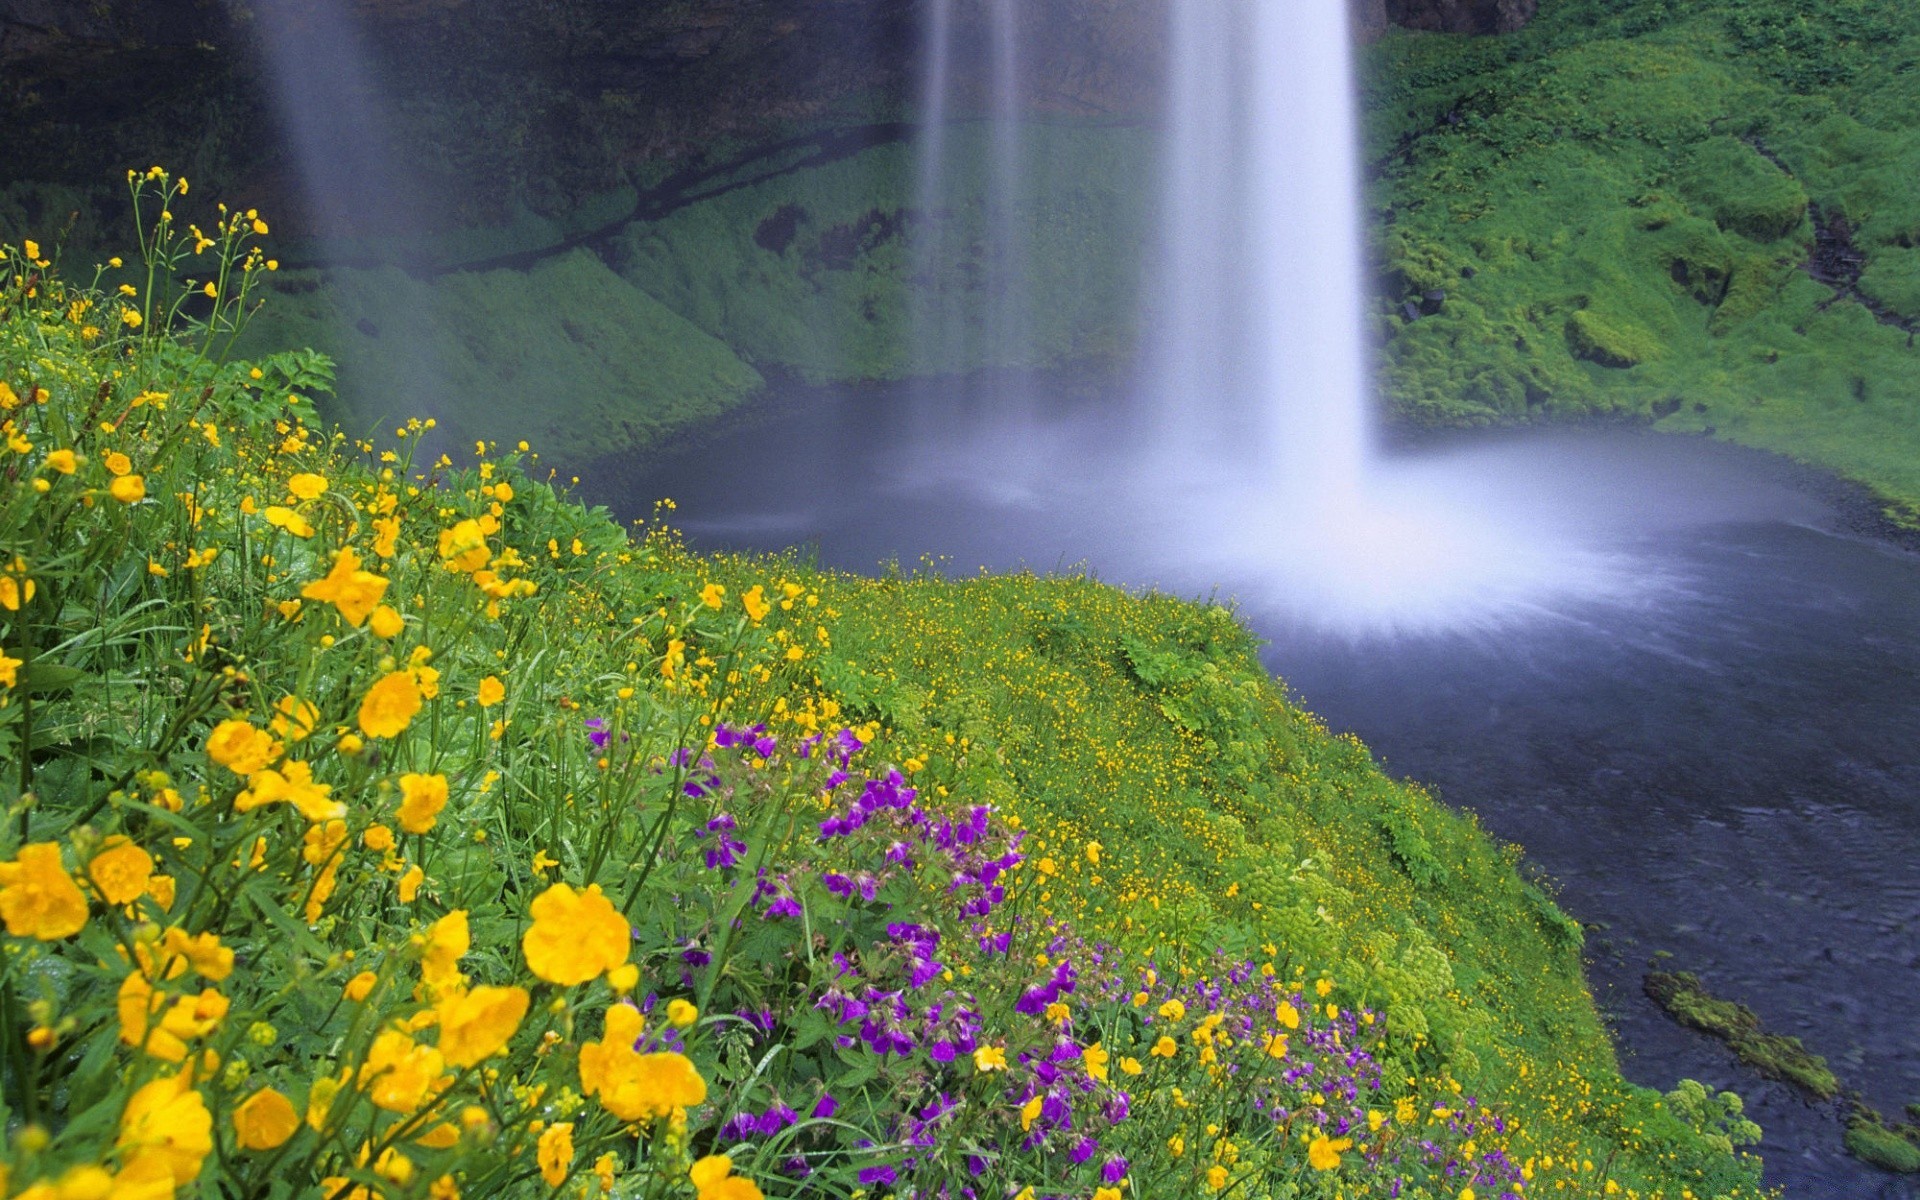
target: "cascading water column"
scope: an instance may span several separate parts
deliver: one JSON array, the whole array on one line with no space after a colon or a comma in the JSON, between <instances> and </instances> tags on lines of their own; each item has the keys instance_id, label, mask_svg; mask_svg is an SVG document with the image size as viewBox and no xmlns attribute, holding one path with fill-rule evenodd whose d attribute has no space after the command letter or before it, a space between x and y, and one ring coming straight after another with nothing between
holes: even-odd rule
<instances>
[{"instance_id":1,"label":"cascading water column","mask_svg":"<svg viewBox=\"0 0 1920 1200\"><path fill-rule=\"evenodd\" d=\"M1361 229L1350 34L1345 0L1274 4L1251 0L1177 0L1171 11L1171 65L1163 163L1163 233L1159 252L1162 286L1149 346L1152 424L1161 448L1186 458L1251 450L1272 473L1287 503L1303 507L1350 501L1360 485L1368 450L1367 383L1362 342Z\"/></svg>"},{"instance_id":2,"label":"cascading water column","mask_svg":"<svg viewBox=\"0 0 1920 1200\"><path fill-rule=\"evenodd\" d=\"M1349 510L1360 501L1370 448L1369 387L1363 343L1362 226L1355 88L1349 8L1345 0L1286 3L1253 3L1246 143L1251 381L1265 399L1264 438L1283 500L1303 513Z\"/></svg>"},{"instance_id":3,"label":"cascading water column","mask_svg":"<svg viewBox=\"0 0 1920 1200\"><path fill-rule=\"evenodd\" d=\"M963 374L985 367L1021 365L1029 357L1028 240L1021 204L1024 183L1024 100L1021 82L1021 0L987 0L975 10L958 0L931 0L924 8L918 100L913 245L914 293L911 300L915 360L919 369L939 374Z\"/></svg>"},{"instance_id":4,"label":"cascading water column","mask_svg":"<svg viewBox=\"0 0 1920 1200\"><path fill-rule=\"evenodd\" d=\"M1457 475L1448 466L1386 459L1375 451L1368 366L1358 105L1349 0L1170 0L1169 75L1162 158L1162 229L1148 321L1144 467L1184 549L1238 573L1260 571L1273 599L1307 620L1362 628L1454 625L1536 607L1544 594L1607 591L1619 577L1609 559L1565 544L1554 532L1529 528L1530 513L1482 479Z\"/></svg>"},{"instance_id":5,"label":"cascading water column","mask_svg":"<svg viewBox=\"0 0 1920 1200\"><path fill-rule=\"evenodd\" d=\"M1022 365L1028 360L1028 326L1031 315L1028 281L1028 239L1020 203L1024 188L1024 140L1022 126L1025 105L1020 48L1020 0L991 0L990 98L991 126L986 215L992 268L988 280L986 328L987 362L993 365Z\"/></svg>"}]
</instances>

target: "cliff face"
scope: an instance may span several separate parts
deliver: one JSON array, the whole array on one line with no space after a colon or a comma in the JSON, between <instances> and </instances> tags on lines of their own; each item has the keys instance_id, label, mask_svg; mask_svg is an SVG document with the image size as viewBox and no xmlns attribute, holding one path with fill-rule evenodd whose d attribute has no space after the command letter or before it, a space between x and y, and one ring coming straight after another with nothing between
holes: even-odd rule
<instances>
[{"instance_id":1,"label":"cliff face","mask_svg":"<svg viewBox=\"0 0 1920 1200\"><path fill-rule=\"evenodd\" d=\"M1539 0L1383 0L1386 17L1393 23L1411 29L1451 33L1488 34L1512 32L1526 25L1536 13Z\"/></svg>"},{"instance_id":2,"label":"cliff face","mask_svg":"<svg viewBox=\"0 0 1920 1200\"><path fill-rule=\"evenodd\" d=\"M913 61L927 0L697 0L643 4L614 0L346 0L374 46L406 46L405 59L385 63L393 92L410 115L430 115L435 99L479 105L500 136L518 141L585 140L589 158L631 161L673 153L770 122L806 118L857 92L904 94L903 65ZM311 8L300 0L0 0L0 115L26 151L7 165L18 178L80 178L125 158L127 143L173 148L196 137L224 139L227 160L246 156L240 145L261 137L262 92L257 41L258 14L270 3L297 15ZM1028 0L1022 42L1030 103L1042 110L1083 114L1141 114L1151 111L1167 0ZM1374 40L1393 22L1421 30L1482 33L1515 29L1531 16L1537 0L1352 0L1357 35ZM954 0L955 45L985 61L987 0ZM166 119L198 127L164 136Z\"/></svg>"}]
</instances>

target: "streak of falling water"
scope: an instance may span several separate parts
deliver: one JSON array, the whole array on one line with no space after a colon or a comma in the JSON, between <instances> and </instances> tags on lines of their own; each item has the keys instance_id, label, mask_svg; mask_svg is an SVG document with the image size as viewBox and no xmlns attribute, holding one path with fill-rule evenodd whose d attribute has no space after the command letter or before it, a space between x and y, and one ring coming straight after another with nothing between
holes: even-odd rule
<instances>
[{"instance_id":1,"label":"streak of falling water","mask_svg":"<svg viewBox=\"0 0 1920 1200\"><path fill-rule=\"evenodd\" d=\"M1354 628L1397 629L1454 625L1535 610L1545 596L1619 594L1633 579L1618 556L1544 526L1536 508L1449 469L1387 457L1374 446L1371 379L1364 340L1363 215L1351 21L1348 0L1173 0L1169 14L1170 77L1164 132L1158 303L1150 313L1140 474L1154 479L1192 557L1257 569L1272 594L1307 619Z\"/></svg>"},{"instance_id":2,"label":"streak of falling water","mask_svg":"<svg viewBox=\"0 0 1920 1200\"><path fill-rule=\"evenodd\" d=\"M1021 0L991 0L991 110L992 126L988 199L988 228L994 272L990 279L986 321L988 361L995 364L1022 364L1028 359L1026 334L1030 317L1026 259L1028 242L1020 201L1026 183L1022 123L1025 104L1023 96L1020 15Z\"/></svg>"},{"instance_id":3,"label":"streak of falling water","mask_svg":"<svg viewBox=\"0 0 1920 1200\"><path fill-rule=\"evenodd\" d=\"M1350 15L1344 0L1319 0L1313 3L1254 3L1251 45L1254 64L1247 89L1253 117L1246 131L1254 377L1266 399L1265 435L1284 497L1302 508L1348 508L1360 497L1370 445L1370 397L1363 344L1362 221Z\"/></svg>"},{"instance_id":4,"label":"streak of falling water","mask_svg":"<svg viewBox=\"0 0 1920 1200\"><path fill-rule=\"evenodd\" d=\"M955 357L955 327L950 300L938 288L947 258L955 252L945 195L953 64L953 0L932 0L925 8L925 28L920 54L919 118L914 207L920 218L910 229L914 287L910 298L914 358L922 370L937 369Z\"/></svg>"},{"instance_id":5,"label":"streak of falling water","mask_svg":"<svg viewBox=\"0 0 1920 1200\"><path fill-rule=\"evenodd\" d=\"M919 69L919 119L914 208L919 217L912 232L915 290L911 301L915 358L924 368L940 374L963 373L985 367L1023 365L1030 357L1029 239L1022 199L1026 187L1022 31L1023 0L988 0L976 5L953 0L931 0L924 9Z\"/></svg>"},{"instance_id":6,"label":"streak of falling water","mask_svg":"<svg viewBox=\"0 0 1920 1200\"><path fill-rule=\"evenodd\" d=\"M400 252L427 226L428 208L419 181L396 148L377 61L367 44L348 0L255 0L251 7L268 65L274 104L299 176L309 232L320 239L323 254L349 240L369 249ZM392 411L409 415L439 415L446 381L444 366L430 348L436 340L432 313L418 306L397 314L381 335L406 355L396 375L380 382L393 395Z\"/></svg>"}]
</instances>

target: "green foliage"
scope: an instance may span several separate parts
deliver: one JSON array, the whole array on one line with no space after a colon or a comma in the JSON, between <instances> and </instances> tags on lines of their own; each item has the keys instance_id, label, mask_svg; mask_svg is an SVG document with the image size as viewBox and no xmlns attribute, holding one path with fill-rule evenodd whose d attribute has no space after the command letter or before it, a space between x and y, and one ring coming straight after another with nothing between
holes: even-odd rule
<instances>
[{"instance_id":1,"label":"green foliage","mask_svg":"<svg viewBox=\"0 0 1920 1200\"><path fill-rule=\"evenodd\" d=\"M273 351L316 346L339 364L338 400L328 414L355 432L371 432L418 412L432 413L455 442L531 440L560 461L579 465L598 455L655 444L669 432L733 407L761 386L761 376L720 343L615 274L586 250L576 250L528 269L457 272L422 280L391 267L278 273L275 294L240 344L240 351L282 361Z\"/></svg>"},{"instance_id":2,"label":"green foliage","mask_svg":"<svg viewBox=\"0 0 1920 1200\"><path fill-rule=\"evenodd\" d=\"M1697 1080L1683 1079L1675 1090L1666 1094L1668 1108L1703 1137L1732 1155L1736 1147L1758 1143L1763 1135L1760 1127L1744 1116L1744 1102L1736 1093L1724 1091L1715 1095Z\"/></svg>"},{"instance_id":3,"label":"green foliage","mask_svg":"<svg viewBox=\"0 0 1920 1200\"><path fill-rule=\"evenodd\" d=\"M1398 411L1423 423L1472 424L1604 415L1637 417L1676 432L1706 432L1807 460L1869 485L1895 516L1920 502L1920 360L1902 327L1886 324L1798 270L1815 249L1807 209L1842 220L1867 262L1860 289L1895 318L1920 318L1913 251L1920 238L1920 74L1920 10L1862 0L1700 0L1696 2L1561 0L1516 35L1474 40L1396 31L1371 50L1367 66L1369 149L1379 168L1372 201L1385 226L1387 296L1375 322L1386 339L1386 391ZM1401 304L1436 287L1447 292L1439 311L1407 321Z\"/></svg>"},{"instance_id":4,"label":"green foliage","mask_svg":"<svg viewBox=\"0 0 1920 1200\"><path fill-rule=\"evenodd\" d=\"M1689 197L1701 203L1721 228L1759 243L1773 242L1794 232L1807 212L1808 200L1799 183L1748 145L1732 137L1709 137L1695 147L1680 176L1681 186Z\"/></svg>"},{"instance_id":5,"label":"green foliage","mask_svg":"<svg viewBox=\"0 0 1920 1200\"><path fill-rule=\"evenodd\" d=\"M1910 1174L1920 1173L1920 1124L1889 1124L1876 1112L1863 1104L1855 1103L1848 1119L1845 1134L1845 1145L1849 1152L1864 1161L1891 1172Z\"/></svg>"},{"instance_id":6,"label":"green foliage","mask_svg":"<svg viewBox=\"0 0 1920 1200\"><path fill-rule=\"evenodd\" d=\"M1610 319L1595 311L1583 309L1575 312L1567 322L1567 336L1576 356L1590 360L1604 367L1625 368L1659 356L1663 348L1658 338L1649 331L1632 324L1624 318Z\"/></svg>"},{"instance_id":7,"label":"green foliage","mask_svg":"<svg viewBox=\"0 0 1920 1200\"><path fill-rule=\"evenodd\" d=\"M1651 972L1644 978L1645 992L1677 1021L1711 1035L1726 1043L1742 1061L1763 1075L1790 1083L1814 1099L1831 1099L1839 1093L1839 1082L1823 1058L1808 1051L1799 1039L1765 1032L1756 1013L1744 1005L1712 996L1694 975L1684 972Z\"/></svg>"}]
</instances>

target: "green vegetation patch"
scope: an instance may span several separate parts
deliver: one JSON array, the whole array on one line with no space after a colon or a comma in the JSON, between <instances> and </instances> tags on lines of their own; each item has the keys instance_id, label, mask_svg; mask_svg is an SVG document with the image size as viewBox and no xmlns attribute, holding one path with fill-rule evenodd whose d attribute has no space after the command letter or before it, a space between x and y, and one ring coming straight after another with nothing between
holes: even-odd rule
<instances>
[{"instance_id":1,"label":"green vegetation patch","mask_svg":"<svg viewBox=\"0 0 1920 1200\"><path fill-rule=\"evenodd\" d=\"M1742 1061L1766 1077L1787 1082L1814 1099L1829 1100L1838 1095L1840 1084L1824 1058L1810 1053L1799 1039L1765 1032L1755 1011L1741 1004L1712 996L1695 976L1686 972L1649 972L1643 986L1648 996L1678 1022L1709 1034L1726 1043Z\"/></svg>"},{"instance_id":2,"label":"green vegetation patch","mask_svg":"<svg viewBox=\"0 0 1920 1200\"><path fill-rule=\"evenodd\" d=\"M1887 1171L1907 1174L1920 1173L1920 1124L1888 1122L1876 1111L1862 1103L1856 1102L1852 1107L1846 1124L1845 1145L1849 1152L1862 1160Z\"/></svg>"},{"instance_id":3,"label":"green vegetation patch","mask_svg":"<svg viewBox=\"0 0 1920 1200\"><path fill-rule=\"evenodd\" d=\"M536 442L553 457L576 464L600 454L650 445L672 430L714 417L758 390L762 377L722 343L614 273L586 250L575 250L526 270L500 269L415 278L394 267L283 272L270 276L275 294L241 341L243 354L313 345L336 359L341 383L331 413L344 427L363 434L414 414L431 414L456 441Z\"/></svg>"},{"instance_id":4,"label":"green vegetation patch","mask_svg":"<svg viewBox=\"0 0 1920 1200\"><path fill-rule=\"evenodd\" d=\"M1367 116L1386 293L1374 321L1385 341L1385 390L1400 413L1426 423L1472 424L1608 416L1655 420L1672 432L1707 433L1795 456L1869 485L1895 516L1920 504L1920 355L1907 332L1920 313L1914 251L1920 240L1920 81L1908 66L1920 55L1920 9L1882 4L1803 0L1563 1L1516 34L1479 40L1395 31L1369 52ZM1404 307L1437 288L1447 293L1437 312ZM1801 267L1812 260L1831 283L1814 282Z\"/></svg>"}]
</instances>

